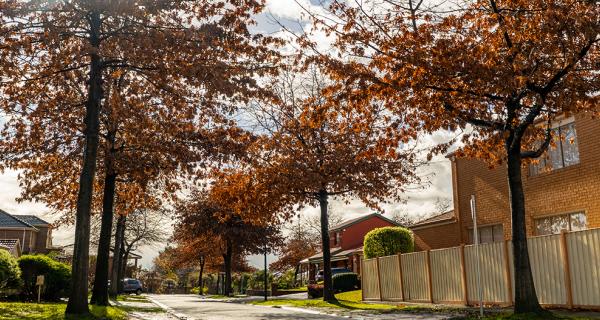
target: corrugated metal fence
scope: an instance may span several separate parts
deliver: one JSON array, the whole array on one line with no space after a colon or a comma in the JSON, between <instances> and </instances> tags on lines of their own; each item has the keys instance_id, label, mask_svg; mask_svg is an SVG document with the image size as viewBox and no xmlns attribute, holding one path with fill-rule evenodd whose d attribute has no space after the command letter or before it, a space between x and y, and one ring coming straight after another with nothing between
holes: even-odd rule
<instances>
[{"instance_id":1,"label":"corrugated metal fence","mask_svg":"<svg viewBox=\"0 0 600 320\"><path fill-rule=\"evenodd\" d=\"M464 246L362 260L362 284L364 300L406 301L445 303L476 304L479 296L477 286L476 271L477 257L474 245ZM528 238L528 246L534 280L540 303L552 306L590 308L600 308L600 228L555 235ZM514 278L512 246L510 241L479 245L479 251L484 302L488 304L509 305L513 303L514 289Z\"/></svg>"}]
</instances>

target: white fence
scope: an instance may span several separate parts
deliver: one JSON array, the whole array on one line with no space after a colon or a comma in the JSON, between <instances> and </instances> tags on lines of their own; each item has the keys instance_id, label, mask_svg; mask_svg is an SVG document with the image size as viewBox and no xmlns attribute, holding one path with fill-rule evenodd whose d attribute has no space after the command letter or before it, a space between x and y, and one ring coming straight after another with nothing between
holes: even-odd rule
<instances>
[{"instance_id":1,"label":"white fence","mask_svg":"<svg viewBox=\"0 0 600 320\"><path fill-rule=\"evenodd\" d=\"M477 262L474 245L419 252L362 260L362 276L363 300L404 301L443 303L477 304L479 299L475 269ZM533 237L528 240L529 253L536 290L541 304L561 307L600 308L600 228L556 235ZM479 245L479 250L484 303L496 305L509 305L513 303L514 289L514 278L512 246L510 241Z\"/></svg>"}]
</instances>

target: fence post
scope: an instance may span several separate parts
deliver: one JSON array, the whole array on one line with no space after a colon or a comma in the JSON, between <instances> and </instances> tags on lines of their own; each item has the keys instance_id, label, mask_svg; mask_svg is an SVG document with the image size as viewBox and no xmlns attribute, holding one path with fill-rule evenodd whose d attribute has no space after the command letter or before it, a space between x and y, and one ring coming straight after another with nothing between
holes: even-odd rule
<instances>
[{"instance_id":1,"label":"fence post","mask_svg":"<svg viewBox=\"0 0 600 320\"><path fill-rule=\"evenodd\" d=\"M560 235L561 245L563 257L563 265L565 281L567 306L571 310L573 307L573 298L571 278L571 274L569 258L567 242L566 237L567 234L565 230L562 230Z\"/></svg>"},{"instance_id":2,"label":"fence post","mask_svg":"<svg viewBox=\"0 0 600 320\"><path fill-rule=\"evenodd\" d=\"M505 271L506 283L508 298L509 305L513 305L512 281L510 269L509 251L508 248L508 240L504 240L504 251Z\"/></svg>"},{"instance_id":3,"label":"fence post","mask_svg":"<svg viewBox=\"0 0 600 320\"><path fill-rule=\"evenodd\" d=\"M361 287L361 295L362 301L365 301L365 283L364 278L365 280L364 265L364 259L360 258L360 269Z\"/></svg>"},{"instance_id":4,"label":"fence post","mask_svg":"<svg viewBox=\"0 0 600 320\"><path fill-rule=\"evenodd\" d=\"M379 259L381 258L377 257L376 260L377 275L378 285L379 295L380 301L383 301L383 299L381 287L381 276Z\"/></svg>"},{"instance_id":5,"label":"fence post","mask_svg":"<svg viewBox=\"0 0 600 320\"><path fill-rule=\"evenodd\" d=\"M428 278L428 279L429 299L432 304L433 302L433 293L432 274L431 267L430 254L430 250L427 250L426 253L426 262Z\"/></svg>"},{"instance_id":6,"label":"fence post","mask_svg":"<svg viewBox=\"0 0 600 320\"><path fill-rule=\"evenodd\" d=\"M402 297L402 301L407 301L405 300L404 287L403 277L402 266L402 261L401 254L398 254L399 273L400 278L401 292Z\"/></svg>"},{"instance_id":7,"label":"fence post","mask_svg":"<svg viewBox=\"0 0 600 320\"><path fill-rule=\"evenodd\" d=\"M461 276L461 280L463 291L463 301L464 305L468 305L468 294L467 277L466 273L465 252L465 245L461 244L460 248Z\"/></svg>"}]
</instances>

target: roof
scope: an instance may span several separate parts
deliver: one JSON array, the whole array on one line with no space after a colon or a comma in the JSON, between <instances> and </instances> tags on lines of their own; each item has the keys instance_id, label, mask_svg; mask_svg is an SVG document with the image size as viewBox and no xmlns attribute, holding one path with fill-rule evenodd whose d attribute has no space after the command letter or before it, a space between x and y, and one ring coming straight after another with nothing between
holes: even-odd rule
<instances>
[{"instance_id":1,"label":"roof","mask_svg":"<svg viewBox=\"0 0 600 320\"><path fill-rule=\"evenodd\" d=\"M12 215L0 209L0 228L19 228L36 229L33 225L24 220L19 218L19 216Z\"/></svg>"},{"instance_id":2,"label":"roof","mask_svg":"<svg viewBox=\"0 0 600 320\"><path fill-rule=\"evenodd\" d=\"M37 216L33 215L11 215L31 225L36 226L47 226L51 224L49 223L44 220L43 220Z\"/></svg>"},{"instance_id":3,"label":"roof","mask_svg":"<svg viewBox=\"0 0 600 320\"><path fill-rule=\"evenodd\" d=\"M8 251L11 251L18 246L19 246L19 240L17 239L0 239L0 246L8 249Z\"/></svg>"},{"instance_id":4,"label":"roof","mask_svg":"<svg viewBox=\"0 0 600 320\"><path fill-rule=\"evenodd\" d=\"M333 261L342 260L346 259L354 254L361 254L363 250L363 247L355 248L342 251L341 247L337 247L330 250L331 254L331 260ZM311 262L312 263L319 263L323 260L322 255L322 251L312 256L301 261L299 263L304 264Z\"/></svg>"},{"instance_id":5,"label":"roof","mask_svg":"<svg viewBox=\"0 0 600 320\"><path fill-rule=\"evenodd\" d=\"M400 224L376 212L370 214L362 216L352 219L346 220L335 226L329 229L329 231L335 231L346 228L350 226L369 219L373 217L377 217L382 219L394 225L399 226L400 226Z\"/></svg>"},{"instance_id":6,"label":"roof","mask_svg":"<svg viewBox=\"0 0 600 320\"><path fill-rule=\"evenodd\" d=\"M448 211L420 221L410 226L411 228L425 226L433 224L445 222L452 221L455 219L454 210L450 210Z\"/></svg>"}]
</instances>

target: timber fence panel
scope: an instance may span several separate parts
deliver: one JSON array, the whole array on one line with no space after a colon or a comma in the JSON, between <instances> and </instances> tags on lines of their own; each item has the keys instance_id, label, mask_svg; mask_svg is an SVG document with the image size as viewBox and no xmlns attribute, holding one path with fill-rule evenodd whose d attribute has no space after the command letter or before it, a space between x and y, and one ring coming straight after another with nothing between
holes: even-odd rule
<instances>
[{"instance_id":1,"label":"timber fence panel","mask_svg":"<svg viewBox=\"0 0 600 320\"><path fill-rule=\"evenodd\" d=\"M503 242L479 244L481 283L483 294L483 299L484 303L494 303L492 304L506 303L508 299L508 295L503 260L504 255L503 250ZM465 258L467 278L468 298L468 302L479 302L479 289L477 285L477 264L476 247L473 245L465 246Z\"/></svg>"},{"instance_id":2,"label":"timber fence panel","mask_svg":"<svg viewBox=\"0 0 600 320\"><path fill-rule=\"evenodd\" d=\"M560 235L550 235L548 236L539 236L528 239L528 249L534 283L539 302L543 304L558 305L564 305L567 303L566 296L565 277L564 266L560 241Z\"/></svg>"},{"instance_id":3,"label":"timber fence panel","mask_svg":"<svg viewBox=\"0 0 600 320\"><path fill-rule=\"evenodd\" d=\"M402 300L402 290L400 266L399 260L397 255L392 256L379 257L380 274L381 278L381 290L382 300L395 301Z\"/></svg>"},{"instance_id":4,"label":"timber fence panel","mask_svg":"<svg viewBox=\"0 0 600 320\"><path fill-rule=\"evenodd\" d=\"M571 274L571 280L573 296L573 304L576 306L589 306L600 307L600 229L585 230L566 234L566 239L568 251Z\"/></svg>"},{"instance_id":5,"label":"timber fence panel","mask_svg":"<svg viewBox=\"0 0 600 320\"><path fill-rule=\"evenodd\" d=\"M377 259L365 259L362 266L363 268L361 278L361 286L363 293L363 300L380 300L379 283L377 265Z\"/></svg>"},{"instance_id":6,"label":"timber fence panel","mask_svg":"<svg viewBox=\"0 0 600 320\"><path fill-rule=\"evenodd\" d=\"M434 302L459 302L463 301L463 295L461 267L460 247L453 247L455 248L432 250L430 252L432 279L432 292Z\"/></svg>"},{"instance_id":7,"label":"timber fence panel","mask_svg":"<svg viewBox=\"0 0 600 320\"><path fill-rule=\"evenodd\" d=\"M427 255L425 251L405 254L401 256L402 262L402 270L405 298L408 301L414 301L429 302L429 296L428 275L426 263Z\"/></svg>"}]
</instances>

